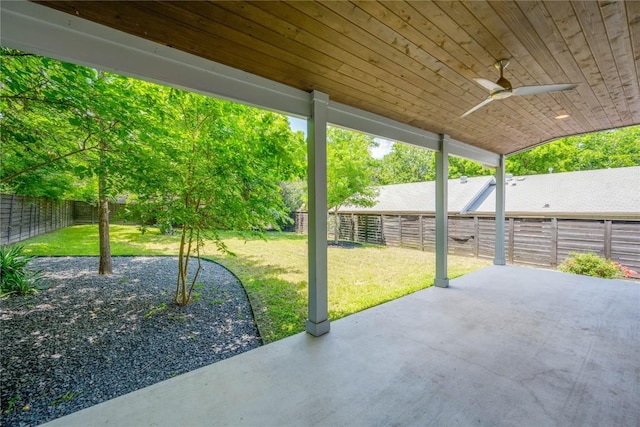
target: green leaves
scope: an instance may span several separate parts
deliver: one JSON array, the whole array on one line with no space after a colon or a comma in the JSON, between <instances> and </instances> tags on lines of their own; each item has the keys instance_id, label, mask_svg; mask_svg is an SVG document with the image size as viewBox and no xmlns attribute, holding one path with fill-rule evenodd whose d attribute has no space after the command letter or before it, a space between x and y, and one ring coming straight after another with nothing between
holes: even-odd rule
<instances>
[{"instance_id":1,"label":"green leaves","mask_svg":"<svg viewBox=\"0 0 640 427\"><path fill-rule=\"evenodd\" d=\"M329 126L327 140L327 208L339 208L346 203L362 206L369 206L373 204L376 193L374 187L373 174L374 160L371 156L369 149L375 144L372 137L363 134Z\"/></svg>"}]
</instances>

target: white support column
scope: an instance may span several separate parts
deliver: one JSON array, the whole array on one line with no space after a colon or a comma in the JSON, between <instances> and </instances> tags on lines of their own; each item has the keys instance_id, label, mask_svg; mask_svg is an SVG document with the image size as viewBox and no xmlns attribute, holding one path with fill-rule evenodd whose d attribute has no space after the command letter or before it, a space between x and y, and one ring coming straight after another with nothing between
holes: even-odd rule
<instances>
[{"instance_id":1,"label":"white support column","mask_svg":"<svg viewBox=\"0 0 640 427\"><path fill-rule=\"evenodd\" d=\"M496 168L496 197L495 220L495 252L494 265L506 265L505 252L505 155L500 155L499 165Z\"/></svg>"},{"instance_id":2,"label":"white support column","mask_svg":"<svg viewBox=\"0 0 640 427\"><path fill-rule=\"evenodd\" d=\"M435 286L441 287L445 288L449 286L449 281L447 269L448 235L448 205L447 201L448 177L448 143L446 135L440 135L439 150L435 153L436 159L436 240L436 265Z\"/></svg>"},{"instance_id":3,"label":"white support column","mask_svg":"<svg viewBox=\"0 0 640 427\"><path fill-rule=\"evenodd\" d=\"M306 324L306 331L313 336L319 336L329 332L330 328L328 317L327 262L327 158L326 148L328 95L315 91L311 95L311 116L308 122L307 141L308 163L308 210L309 214L308 239L308 264L309 268L308 291L308 318Z\"/></svg>"}]
</instances>

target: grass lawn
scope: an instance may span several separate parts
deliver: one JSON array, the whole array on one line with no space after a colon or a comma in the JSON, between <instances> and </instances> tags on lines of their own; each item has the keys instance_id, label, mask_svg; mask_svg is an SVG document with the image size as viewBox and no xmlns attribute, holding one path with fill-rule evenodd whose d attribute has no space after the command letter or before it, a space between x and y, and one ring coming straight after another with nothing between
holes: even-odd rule
<instances>
[{"instance_id":1,"label":"grass lawn","mask_svg":"<svg viewBox=\"0 0 640 427\"><path fill-rule=\"evenodd\" d=\"M255 238L246 240L231 233L223 234L225 244L236 256L221 254L212 243L207 243L202 251L204 257L219 262L237 275L247 290L261 335L266 343L303 331L307 312L307 237L290 233L267 233L266 240ZM433 284L435 269L435 255L429 252L381 246L366 245L357 248L328 247L329 314L332 320L354 313L427 287ZM22 242L26 254L47 256L54 255L98 255L98 225L83 225L66 228ZM142 235L136 226L111 225L110 230L112 255L177 255L180 236L162 236L157 229L150 229ZM449 277L453 278L489 265L489 261L475 258L449 255ZM166 285L171 289L173 283Z\"/></svg>"}]
</instances>

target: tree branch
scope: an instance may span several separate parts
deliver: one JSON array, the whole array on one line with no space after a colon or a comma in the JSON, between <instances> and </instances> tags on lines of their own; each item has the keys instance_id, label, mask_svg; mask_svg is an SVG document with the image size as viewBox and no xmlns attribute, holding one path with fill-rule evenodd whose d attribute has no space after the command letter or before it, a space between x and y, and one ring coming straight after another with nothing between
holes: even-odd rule
<instances>
[{"instance_id":1,"label":"tree branch","mask_svg":"<svg viewBox=\"0 0 640 427\"><path fill-rule=\"evenodd\" d=\"M89 134L85 139L82 144L82 148L70 152L63 155L58 156L54 158L29 167L15 173L7 177L0 179L0 184L10 181L23 174L40 168L61 160L70 156L91 150L98 147L98 145L95 145L87 147L86 143L90 138L93 134Z\"/></svg>"}]
</instances>

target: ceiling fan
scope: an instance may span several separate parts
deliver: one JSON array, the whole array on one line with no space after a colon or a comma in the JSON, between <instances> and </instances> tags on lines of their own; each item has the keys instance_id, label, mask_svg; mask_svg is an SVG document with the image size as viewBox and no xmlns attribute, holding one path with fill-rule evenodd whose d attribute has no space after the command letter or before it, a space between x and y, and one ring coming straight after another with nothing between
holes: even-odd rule
<instances>
[{"instance_id":1,"label":"ceiling fan","mask_svg":"<svg viewBox=\"0 0 640 427\"><path fill-rule=\"evenodd\" d=\"M513 96L533 95L552 92L563 91L574 89L577 85L575 84L557 84L530 86L524 86L513 88L511 84L503 75L503 71L509 65L509 60L505 59L496 61L495 66L500 72L500 77L495 83L489 80L481 78L473 78L477 83L490 91L489 97L463 114L461 117L464 117L468 115L494 100L504 99Z\"/></svg>"}]
</instances>

